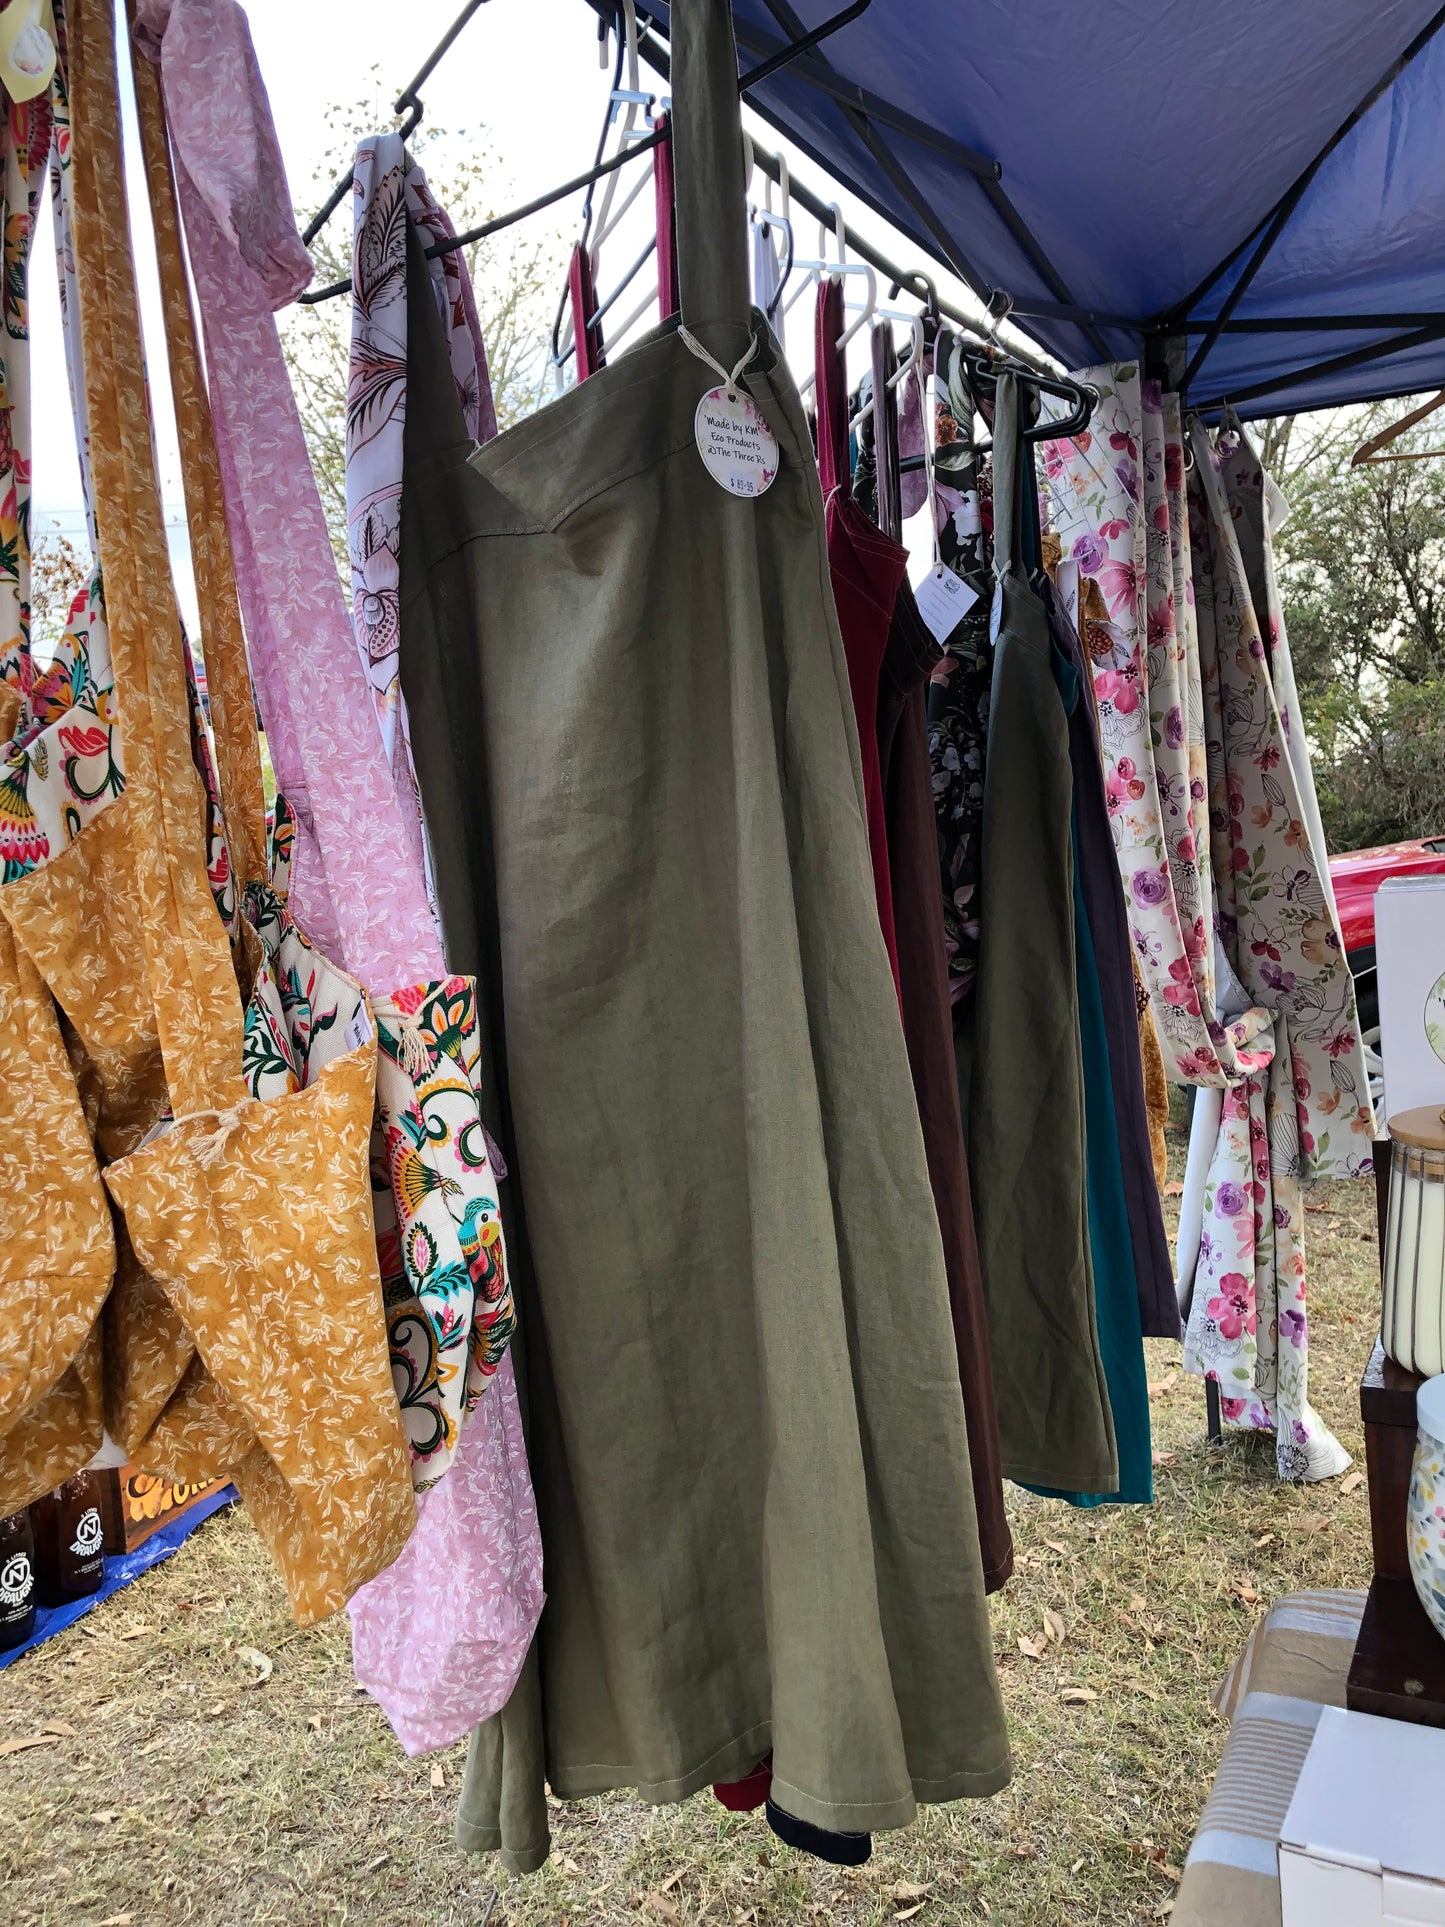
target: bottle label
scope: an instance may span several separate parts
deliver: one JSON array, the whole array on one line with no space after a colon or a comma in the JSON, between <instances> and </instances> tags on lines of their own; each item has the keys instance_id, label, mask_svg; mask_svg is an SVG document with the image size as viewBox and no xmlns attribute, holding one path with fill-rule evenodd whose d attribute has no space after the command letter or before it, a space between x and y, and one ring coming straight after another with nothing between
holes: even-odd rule
<instances>
[{"instance_id":1,"label":"bottle label","mask_svg":"<svg viewBox=\"0 0 1445 1927\"><path fill-rule=\"evenodd\" d=\"M69 1549L81 1559L90 1559L100 1554L102 1546L102 1526L100 1513L97 1507L89 1507L80 1515L76 1528L76 1536Z\"/></svg>"},{"instance_id":2,"label":"bottle label","mask_svg":"<svg viewBox=\"0 0 1445 1927\"><path fill-rule=\"evenodd\" d=\"M25 1608L33 1591L34 1580L30 1559L24 1551L11 1554L0 1569L0 1605L9 1608Z\"/></svg>"}]
</instances>

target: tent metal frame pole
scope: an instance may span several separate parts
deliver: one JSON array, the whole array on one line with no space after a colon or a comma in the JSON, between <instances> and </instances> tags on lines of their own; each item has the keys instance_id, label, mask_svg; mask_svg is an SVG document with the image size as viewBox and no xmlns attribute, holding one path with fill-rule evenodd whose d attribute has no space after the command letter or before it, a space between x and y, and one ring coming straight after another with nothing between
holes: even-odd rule
<instances>
[{"instance_id":1,"label":"tent metal frame pole","mask_svg":"<svg viewBox=\"0 0 1445 1927\"><path fill-rule=\"evenodd\" d=\"M842 97L838 102L848 122L888 178L932 236L947 264L987 308L990 291L986 281L976 272L965 253L931 209L863 107ZM796 34L802 23L787 0L763 0L785 34ZM830 80L838 78L825 58L819 57L813 62ZM994 169L974 169L980 179L990 178Z\"/></svg>"},{"instance_id":2,"label":"tent metal frame pole","mask_svg":"<svg viewBox=\"0 0 1445 1927\"><path fill-rule=\"evenodd\" d=\"M926 146L976 176L997 180L1003 172L999 161L959 141L860 86L844 79L820 56L805 55L790 70L793 75L845 107L859 109L880 126L902 134ZM738 45L754 53L765 53L784 45L742 23L734 23ZM756 84L750 77L745 77L749 86Z\"/></svg>"},{"instance_id":3,"label":"tent metal frame pole","mask_svg":"<svg viewBox=\"0 0 1445 1927\"><path fill-rule=\"evenodd\" d=\"M1428 325L1346 353L1281 374L1220 396L1216 402L1195 404L1202 407L1221 405L1226 401L1235 405L1335 373L1339 373L1445 338L1445 317Z\"/></svg>"},{"instance_id":4,"label":"tent metal frame pole","mask_svg":"<svg viewBox=\"0 0 1445 1927\"><path fill-rule=\"evenodd\" d=\"M1207 329L1186 370L1182 388L1186 391L1259 271L1325 161L1394 82L1403 73L1445 23L1445 4L1382 75L1277 203L1258 246ZM1219 276L1218 270L1205 287L1214 285ZM1197 295L1187 305L1192 308Z\"/></svg>"},{"instance_id":5,"label":"tent metal frame pole","mask_svg":"<svg viewBox=\"0 0 1445 1927\"><path fill-rule=\"evenodd\" d=\"M987 325L963 313L959 308L939 297L926 277L917 270L903 268L845 222L844 239L851 254L868 263L895 288L927 300L930 306L957 328L986 341L992 338ZM666 79L670 77L670 55L666 44L649 24L638 33L638 53ZM788 184L790 196L818 220L832 225L832 206L790 171ZM1039 375L1053 373L1048 364L1022 348L1007 343L1007 353ZM775 158L754 143L754 164L778 184L782 173ZM954 248L946 233L934 235L946 263L956 274L960 270L950 256ZM610 16L609 0L586 0L599 15ZM971 276L961 273L959 278L972 286ZM883 219L891 218L881 209L877 209ZM760 106L757 111L772 120Z\"/></svg>"},{"instance_id":6,"label":"tent metal frame pole","mask_svg":"<svg viewBox=\"0 0 1445 1927\"><path fill-rule=\"evenodd\" d=\"M1221 333L1287 333L1299 331L1323 332L1427 327L1443 317L1437 312L1400 312L1391 314L1282 317L1253 317L1229 320L1222 325ZM1177 330L1167 330L1152 324L1144 331L1151 334L1170 332L1201 334L1212 324L1207 320L1180 323Z\"/></svg>"},{"instance_id":7,"label":"tent metal frame pole","mask_svg":"<svg viewBox=\"0 0 1445 1927\"><path fill-rule=\"evenodd\" d=\"M992 306L993 291L969 265L966 256L934 213L890 145L871 122L882 117L871 112L862 89L851 89L826 58L816 57L806 65L839 86L835 96L849 122L886 175L943 251L943 258L986 306ZM972 170L999 218L1059 302L1074 305L1070 291L1001 184L1002 164L995 162ZM803 24L788 0L763 0L784 33L796 37ZM1106 345L1091 324L1080 322L1081 330L1100 359L1109 359ZM745 29L741 37L746 41L755 37ZM811 77L805 70L799 77Z\"/></svg>"}]
</instances>

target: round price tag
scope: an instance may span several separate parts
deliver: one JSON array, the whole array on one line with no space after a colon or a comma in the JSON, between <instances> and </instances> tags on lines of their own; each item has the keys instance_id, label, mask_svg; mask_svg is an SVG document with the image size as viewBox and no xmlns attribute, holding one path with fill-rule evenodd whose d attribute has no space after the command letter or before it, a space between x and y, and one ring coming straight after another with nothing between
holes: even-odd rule
<instances>
[{"instance_id":1,"label":"round price tag","mask_svg":"<svg viewBox=\"0 0 1445 1927\"><path fill-rule=\"evenodd\" d=\"M700 398L695 415L695 435L699 453L710 475L727 491L741 497L757 497L767 490L777 475L779 459L776 439L753 399L739 388L722 386L711 389Z\"/></svg>"}]
</instances>

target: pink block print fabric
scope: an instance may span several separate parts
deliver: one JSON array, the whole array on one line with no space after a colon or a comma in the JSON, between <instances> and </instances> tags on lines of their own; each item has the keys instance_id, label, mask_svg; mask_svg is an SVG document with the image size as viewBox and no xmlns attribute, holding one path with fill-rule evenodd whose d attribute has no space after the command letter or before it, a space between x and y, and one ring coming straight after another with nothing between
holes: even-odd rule
<instances>
[{"instance_id":1,"label":"pink block print fabric","mask_svg":"<svg viewBox=\"0 0 1445 1927\"><path fill-rule=\"evenodd\" d=\"M289 890L297 919L374 997L382 1038L372 1188L389 1273L393 1378L403 1403L420 1501L418 1523L401 1559L352 1599L353 1630L367 1685L416 1748L449 1743L507 1700L541 1606L541 1550L505 1344L511 1320L493 1164L479 1116L473 986L448 976L426 888L421 824L408 769L387 757L371 681L352 632L272 314L310 279L244 14L234 0L139 0L137 36L161 75L206 346L210 395L253 673L278 781L295 816Z\"/></svg>"},{"instance_id":2,"label":"pink block print fabric","mask_svg":"<svg viewBox=\"0 0 1445 1927\"><path fill-rule=\"evenodd\" d=\"M358 1680L379 1702L407 1753L414 1755L452 1744L507 1704L544 1605L541 1545L526 1460L511 1355L503 1357L491 1389L468 1424L453 1473L423 1500L422 1520L396 1563L352 1600L353 1665Z\"/></svg>"},{"instance_id":3,"label":"pink block print fabric","mask_svg":"<svg viewBox=\"0 0 1445 1927\"><path fill-rule=\"evenodd\" d=\"M159 61L190 257L204 329L211 401L241 601L259 699L277 780L298 820L291 891L294 913L319 946L374 993L445 975L436 925L425 893L419 818L408 799L398 796L378 744L375 711L356 649L273 313L310 279L311 265L294 231L289 193L244 14L234 0L140 0L137 29L144 49Z\"/></svg>"}]
</instances>

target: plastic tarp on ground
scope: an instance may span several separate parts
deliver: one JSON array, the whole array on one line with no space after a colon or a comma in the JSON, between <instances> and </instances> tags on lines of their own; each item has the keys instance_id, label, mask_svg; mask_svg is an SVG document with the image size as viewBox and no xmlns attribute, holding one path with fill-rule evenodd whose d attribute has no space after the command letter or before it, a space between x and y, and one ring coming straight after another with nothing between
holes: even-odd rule
<instances>
[{"instance_id":1,"label":"plastic tarp on ground","mask_svg":"<svg viewBox=\"0 0 1445 1927\"><path fill-rule=\"evenodd\" d=\"M1429 0L1058 0L873 0L870 9L749 96L777 127L935 258L942 251L919 202L983 286L1012 294L1023 330L1070 368L1141 352L1137 330L1023 312L1040 303L1080 307L1128 322L1161 318L1250 237L1402 55L1445 11ZM1241 415L1275 414L1445 385L1445 30L1433 34L1324 160L1237 308L1235 320L1401 314L1409 326L1222 334L1189 387L1200 408L1271 382L1270 392L1241 402ZM841 10L844 0L734 0L742 68ZM1058 277L1054 286L958 148L998 161L1002 188ZM1401 334L1422 337L1388 358L1297 380L1295 372ZM1191 322L1215 316L1254 245L1190 312ZM872 101L871 144L837 95ZM638 11L667 31L663 0L639 0Z\"/></svg>"}]
</instances>

